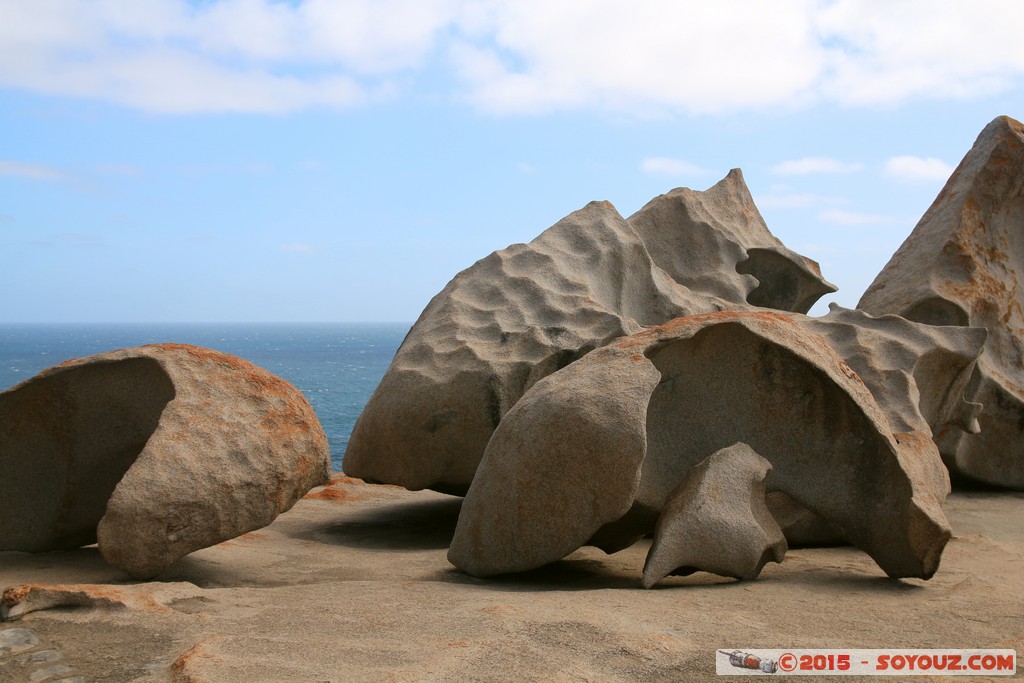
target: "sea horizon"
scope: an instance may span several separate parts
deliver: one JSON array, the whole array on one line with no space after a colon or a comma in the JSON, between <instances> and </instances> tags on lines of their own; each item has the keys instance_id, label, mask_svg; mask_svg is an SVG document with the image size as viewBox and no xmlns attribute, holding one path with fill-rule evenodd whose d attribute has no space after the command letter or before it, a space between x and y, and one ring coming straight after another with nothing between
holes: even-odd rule
<instances>
[{"instance_id":1,"label":"sea horizon","mask_svg":"<svg viewBox=\"0 0 1024 683\"><path fill-rule=\"evenodd\" d=\"M59 322L55 323L0 323L0 391L5 391L46 369L68 360L152 343L184 343L213 349L243 358L288 381L297 387L310 402L328 437L333 470L340 470L342 457L355 422L412 324L401 322L280 322L258 323L229 322L215 323L144 323Z\"/></svg>"}]
</instances>

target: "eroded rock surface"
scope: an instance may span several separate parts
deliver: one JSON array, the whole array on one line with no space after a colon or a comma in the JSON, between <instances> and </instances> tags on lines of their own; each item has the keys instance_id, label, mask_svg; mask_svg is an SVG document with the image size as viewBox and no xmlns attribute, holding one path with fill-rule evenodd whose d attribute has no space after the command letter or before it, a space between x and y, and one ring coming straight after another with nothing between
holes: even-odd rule
<instances>
[{"instance_id":1,"label":"eroded rock surface","mask_svg":"<svg viewBox=\"0 0 1024 683\"><path fill-rule=\"evenodd\" d=\"M0 549L35 552L78 547L97 541L106 560L138 577L154 577L178 557L266 525L309 490L328 481L329 455L326 438L308 402L293 385L241 359L204 348L167 344L127 349L71 361L50 369L0 395Z\"/></svg>"},{"instance_id":2,"label":"eroded rock surface","mask_svg":"<svg viewBox=\"0 0 1024 683\"><path fill-rule=\"evenodd\" d=\"M713 295L735 304L748 303L757 306L805 314L822 295L836 291L836 287L823 279L817 263L790 250L770 232L755 204L739 170L735 168L719 183L705 191L678 188L655 198L628 219L646 246L655 264L677 281L693 290Z\"/></svg>"},{"instance_id":3,"label":"eroded rock surface","mask_svg":"<svg viewBox=\"0 0 1024 683\"><path fill-rule=\"evenodd\" d=\"M744 442L773 464L767 487L782 491L836 527L852 543L867 552L890 577L930 577L935 571L950 531L939 504L946 491L934 489L943 468L923 439L893 433L886 417L862 381L821 336L809 332L789 316L767 312L721 312L687 317L619 340L592 353L535 385L505 417L492 439L465 501L448 559L471 575L484 576L541 566L588 542L624 547L652 529L673 490L691 467L716 451L738 442ZM618 462L615 476L606 476L594 462ZM574 435L592 432L601 436L576 442ZM572 524L551 523L552 518L572 519Z\"/></svg>"},{"instance_id":4,"label":"eroded rock surface","mask_svg":"<svg viewBox=\"0 0 1024 683\"><path fill-rule=\"evenodd\" d=\"M989 331L988 340L966 392L968 399L985 407L978 417L981 432L968 435L954 429L937 435L938 444L949 467L969 476L990 483L1024 489L1024 293L1020 286L1024 263L1024 125L1007 117L998 117L986 127L917 226L862 297L857 307L873 314L894 313L915 321L936 325L984 327Z\"/></svg>"},{"instance_id":5,"label":"eroded rock surface","mask_svg":"<svg viewBox=\"0 0 1024 683\"><path fill-rule=\"evenodd\" d=\"M669 574L688 575L698 570L739 579L755 579L768 561L781 562L788 548L782 530L766 506L766 480L772 465L745 444L735 444L711 455L690 469L679 484L671 491L656 525L654 539L644 567L642 586L649 588Z\"/></svg>"},{"instance_id":6,"label":"eroded rock surface","mask_svg":"<svg viewBox=\"0 0 1024 683\"><path fill-rule=\"evenodd\" d=\"M594 202L560 221L531 242L495 252L457 275L428 305L398 351L390 367L356 424L344 458L344 471L365 480L462 494L467 490L494 429L523 394L539 380L614 339L681 316L747 306L747 301L804 310L822 293L835 289L819 277L814 263L785 249L770 233L755 208L738 169L705 193L682 189L655 199L627 221L608 202Z\"/></svg>"},{"instance_id":7,"label":"eroded rock surface","mask_svg":"<svg viewBox=\"0 0 1024 683\"><path fill-rule=\"evenodd\" d=\"M951 432L976 433L981 405L964 400L963 395L985 341L986 331L980 328L938 327L911 321L895 315L873 316L831 304L829 314L820 318L793 317L800 325L824 338L838 355L857 373L885 415L891 432L899 439L916 441L925 458L934 465L925 470L934 479L928 488L944 499L951 488L945 468L938 465L941 457L933 440ZM769 495L769 507L783 528L790 544L794 546L844 543L842 536L830 523L818 518L786 495Z\"/></svg>"}]
</instances>

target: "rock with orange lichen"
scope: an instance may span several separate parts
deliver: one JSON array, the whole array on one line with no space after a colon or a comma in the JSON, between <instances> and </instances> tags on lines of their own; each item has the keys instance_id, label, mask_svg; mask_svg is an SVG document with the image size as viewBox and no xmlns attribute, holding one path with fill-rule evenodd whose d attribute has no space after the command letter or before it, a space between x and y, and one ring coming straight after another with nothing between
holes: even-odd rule
<instances>
[{"instance_id":1,"label":"rock with orange lichen","mask_svg":"<svg viewBox=\"0 0 1024 683\"><path fill-rule=\"evenodd\" d=\"M980 432L971 435L958 430L937 431L935 436L949 469L989 483L1024 489L1024 251L1024 125L1005 116L997 118L986 127L917 226L864 294L857 307L873 314L894 313L912 320L939 326L966 326L987 328L989 337L966 391L966 398L984 407L978 418Z\"/></svg>"},{"instance_id":2,"label":"rock with orange lichen","mask_svg":"<svg viewBox=\"0 0 1024 683\"><path fill-rule=\"evenodd\" d=\"M60 364L0 394L0 549L35 552L79 547L97 541L106 560L137 577L154 577L179 557L267 525L312 488L328 482L329 452L325 435L309 403L293 385L240 358L199 347L165 344L116 351Z\"/></svg>"},{"instance_id":3,"label":"rock with orange lichen","mask_svg":"<svg viewBox=\"0 0 1024 683\"><path fill-rule=\"evenodd\" d=\"M458 274L427 306L401 346L387 372L356 423L343 462L344 471L369 481L462 494L467 490L495 427L524 393L539 380L614 339L684 315L758 305L803 311L833 286L822 280L815 263L790 251L772 236L757 210L738 169L704 193L681 188L657 198L626 221L609 202L594 202L565 218L530 242L495 252Z\"/></svg>"},{"instance_id":4,"label":"rock with orange lichen","mask_svg":"<svg viewBox=\"0 0 1024 683\"><path fill-rule=\"evenodd\" d=\"M652 531L672 492L691 467L721 448L743 441L772 464L767 489L781 491L838 528L850 542L867 552L890 577L929 577L935 572L951 531L940 506L945 490L936 490L941 464L922 440L896 433L861 379L820 335L812 333L791 316L772 312L729 311L690 316L617 340L536 383L498 425L464 503L449 553L450 562L472 575L483 576L531 569L559 559L582 545L593 544L613 552Z\"/></svg>"},{"instance_id":5,"label":"rock with orange lichen","mask_svg":"<svg viewBox=\"0 0 1024 683\"><path fill-rule=\"evenodd\" d=\"M191 598L201 595L202 590L187 582L174 582L116 586L103 584L75 584L53 585L31 584L9 587L0 594L0 621L14 621L31 612L63 607L76 607L92 609L127 610L170 613L171 609L167 605L176 600Z\"/></svg>"}]
</instances>

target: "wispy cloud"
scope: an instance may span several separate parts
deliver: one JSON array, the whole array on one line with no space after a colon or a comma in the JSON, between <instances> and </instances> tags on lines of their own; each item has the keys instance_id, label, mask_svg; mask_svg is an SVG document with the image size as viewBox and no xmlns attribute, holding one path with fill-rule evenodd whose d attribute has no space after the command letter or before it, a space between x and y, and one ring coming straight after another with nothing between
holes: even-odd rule
<instances>
[{"instance_id":1,"label":"wispy cloud","mask_svg":"<svg viewBox=\"0 0 1024 683\"><path fill-rule=\"evenodd\" d=\"M896 179L911 181L946 181L954 170L953 166L940 159L931 157L897 156L888 159L885 164L885 174Z\"/></svg>"},{"instance_id":2,"label":"wispy cloud","mask_svg":"<svg viewBox=\"0 0 1024 683\"><path fill-rule=\"evenodd\" d=\"M829 209L818 214L819 218L822 220L843 225L867 225L891 223L898 221L895 217L886 215L855 212L837 209Z\"/></svg>"},{"instance_id":3,"label":"wispy cloud","mask_svg":"<svg viewBox=\"0 0 1024 683\"><path fill-rule=\"evenodd\" d=\"M678 176L701 176L709 174L710 171L688 161L673 158L663 157L652 157L643 160L641 164L641 168L645 173Z\"/></svg>"},{"instance_id":4,"label":"wispy cloud","mask_svg":"<svg viewBox=\"0 0 1024 683\"><path fill-rule=\"evenodd\" d=\"M12 161L6 161L0 160L0 175L39 181L57 181L66 180L70 178L68 174L61 170L50 166Z\"/></svg>"},{"instance_id":5,"label":"wispy cloud","mask_svg":"<svg viewBox=\"0 0 1024 683\"><path fill-rule=\"evenodd\" d=\"M784 161L772 167L772 172L779 175L791 175L853 173L863 169L864 165L860 163L845 162L825 157L805 157L800 159Z\"/></svg>"}]
</instances>

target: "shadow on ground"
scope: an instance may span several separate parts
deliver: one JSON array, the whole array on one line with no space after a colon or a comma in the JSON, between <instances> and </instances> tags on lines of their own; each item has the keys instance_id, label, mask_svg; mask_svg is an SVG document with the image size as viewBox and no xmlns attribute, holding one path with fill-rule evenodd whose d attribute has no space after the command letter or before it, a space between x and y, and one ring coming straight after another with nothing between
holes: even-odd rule
<instances>
[{"instance_id":1,"label":"shadow on ground","mask_svg":"<svg viewBox=\"0 0 1024 683\"><path fill-rule=\"evenodd\" d=\"M447 549L452 540L462 503L462 498L452 496L441 499L405 502L363 510L354 514L343 521L316 528L298 536L303 539L328 544L364 549L418 550Z\"/></svg>"}]
</instances>

